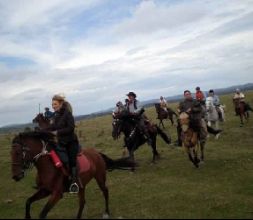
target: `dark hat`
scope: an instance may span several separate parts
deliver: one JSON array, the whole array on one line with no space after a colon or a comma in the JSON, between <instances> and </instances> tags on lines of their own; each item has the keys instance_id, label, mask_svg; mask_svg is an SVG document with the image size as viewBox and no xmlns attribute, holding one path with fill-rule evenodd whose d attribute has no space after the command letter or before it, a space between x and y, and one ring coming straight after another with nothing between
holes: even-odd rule
<instances>
[{"instance_id":1,"label":"dark hat","mask_svg":"<svg viewBox=\"0 0 253 220\"><path fill-rule=\"evenodd\" d=\"M130 96L134 96L132 97L136 98L136 94L133 92L129 92L129 93L125 95Z\"/></svg>"},{"instance_id":2,"label":"dark hat","mask_svg":"<svg viewBox=\"0 0 253 220\"><path fill-rule=\"evenodd\" d=\"M45 107L45 110L49 110L49 107Z\"/></svg>"},{"instance_id":3,"label":"dark hat","mask_svg":"<svg viewBox=\"0 0 253 220\"><path fill-rule=\"evenodd\" d=\"M200 87L198 86L197 85L196 90L200 90Z\"/></svg>"},{"instance_id":4,"label":"dark hat","mask_svg":"<svg viewBox=\"0 0 253 220\"><path fill-rule=\"evenodd\" d=\"M214 93L214 90L210 89L212 90L209 90L209 93Z\"/></svg>"}]
</instances>

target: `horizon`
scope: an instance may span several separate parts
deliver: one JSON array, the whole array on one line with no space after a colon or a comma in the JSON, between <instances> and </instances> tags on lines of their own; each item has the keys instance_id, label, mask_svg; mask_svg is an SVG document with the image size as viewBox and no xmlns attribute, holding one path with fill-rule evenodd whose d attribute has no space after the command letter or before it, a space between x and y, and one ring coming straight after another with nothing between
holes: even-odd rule
<instances>
[{"instance_id":1,"label":"horizon","mask_svg":"<svg viewBox=\"0 0 253 220\"><path fill-rule=\"evenodd\" d=\"M225 91L229 89L233 90L233 88L240 88L242 92L243 91L249 91L252 89L248 90L243 88L244 86L249 85L253 86L253 82L250 82L245 84L239 85L232 85L228 87L224 88L215 88L214 91L218 91L218 92L215 93L219 95L219 92L220 94L219 90L225 90ZM76 117L89 116L94 114L105 113L107 114L110 110L114 108L116 106L111 106L111 107L99 111L93 112L87 114L83 114L75 115L73 116ZM1 126L0 124L0 129L5 128L16 126L21 126L29 124L32 124L32 122L23 122L25 123L13 124L9 124L3 125ZM183 94L176 94L178 95L168 96L163 96L167 99L168 103L173 103L178 102L174 99L170 100L167 98L174 98L180 96L182 96L182 100L183 98ZM144 105L150 104L152 100L157 100L158 103L159 101L159 97L157 98L151 98L148 100L144 100L140 103L146 103L146 104ZM201 90L205 93L206 93L209 91L207 90ZM230 94L230 92L225 92L225 94ZM191 91L193 95L194 94L196 93ZM208 94L204 94L206 95ZM149 102L147 103L146 102Z\"/></svg>"},{"instance_id":2,"label":"horizon","mask_svg":"<svg viewBox=\"0 0 253 220\"><path fill-rule=\"evenodd\" d=\"M62 0L44 0L39 4L35 1L27 0L25 1L0 1L1 28L0 33L0 98L1 102L0 111L0 127L7 126L11 124L23 124L32 119L38 113L39 103L43 111L46 106L51 106L51 99L54 94L65 93L67 100L73 105L74 115L89 114L111 108L119 100L124 100L128 91L133 91L137 94L140 101L148 100L168 94L172 96L180 94L186 89L194 91L196 86L200 86L202 90L225 88L235 85L241 85L253 81L253 67L252 63L253 53L253 1L247 0L238 1L222 0L217 1L207 0L176 0L141 0L125 1L103 0L78 0L74 1Z\"/></svg>"}]
</instances>

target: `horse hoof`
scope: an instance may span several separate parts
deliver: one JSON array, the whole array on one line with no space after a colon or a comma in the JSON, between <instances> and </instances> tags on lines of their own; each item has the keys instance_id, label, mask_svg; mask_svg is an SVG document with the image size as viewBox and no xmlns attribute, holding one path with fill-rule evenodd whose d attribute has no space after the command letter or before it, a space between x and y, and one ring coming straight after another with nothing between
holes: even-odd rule
<instances>
[{"instance_id":1,"label":"horse hoof","mask_svg":"<svg viewBox=\"0 0 253 220\"><path fill-rule=\"evenodd\" d=\"M103 214L102 218L105 219L109 219L110 217L108 213L104 213L106 214Z\"/></svg>"},{"instance_id":2,"label":"horse hoof","mask_svg":"<svg viewBox=\"0 0 253 220\"><path fill-rule=\"evenodd\" d=\"M218 133L215 137L216 140L218 140L220 135L220 133Z\"/></svg>"}]
</instances>

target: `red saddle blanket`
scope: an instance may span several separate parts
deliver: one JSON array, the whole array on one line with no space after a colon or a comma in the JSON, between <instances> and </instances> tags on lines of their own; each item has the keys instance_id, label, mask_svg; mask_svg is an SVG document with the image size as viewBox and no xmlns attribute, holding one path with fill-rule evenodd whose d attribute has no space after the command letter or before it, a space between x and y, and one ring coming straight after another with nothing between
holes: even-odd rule
<instances>
[{"instance_id":1,"label":"red saddle blanket","mask_svg":"<svg viewBox=\"0 0 253 220\"><path fill-rule=\"evenodd\" d=\"M80 153L80 154L77 155L77 159L78 169L79 173L87 172L90 168L91 166L90 162L85 155Z\"/></svg>"}]
</instances>

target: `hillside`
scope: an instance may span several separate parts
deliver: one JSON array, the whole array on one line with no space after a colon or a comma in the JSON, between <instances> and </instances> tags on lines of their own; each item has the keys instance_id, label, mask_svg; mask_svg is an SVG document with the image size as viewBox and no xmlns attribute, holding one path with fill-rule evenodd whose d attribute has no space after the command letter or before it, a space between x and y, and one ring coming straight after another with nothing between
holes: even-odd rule
<instances>
[{"instance_id":1,"label":"hillside","mask_svg":"<svg viewBox=\"0 0 253 220\"><path fill-rule=\"evenodd\" d=\"M127 171L116 171L107 173L108 184L110 195L110 203L111 217L115 219L129 218L134 219L146 218L151 219L173 218L180 219L207 219L211 218L220 219L253 219L253 174L252 170L253 164L253 125L252 114L249 122L244 127L240 127L239 118L234 115L230 95L221 96L222 103L226 105L226 122L221 125L223 132L219 140L215 140L213 136L209 137L205 150L206 160L199 169L193 167L183 149L172 145L168 146L158 137L157 146L162 158L155 164L151 164L152 155L151 150L148 146L144 145L134 153L139 166L135 173ZM10 166L10 157L9 152L13 135L0 135L0 145L1 149L0 160L1 179L0 186L0 208L1 218L24 218L26 199L35 192L32 187L35 181L35 169L28 171L26 177L20 182L16 183L11 179ZM77 133L83 147L93 147L115 159L121 157L123 142L123 135L119 141L114 141L111 136L112 128L112 117L107 115L81 121L77 123ZM101 218L104 208L104 200L94 179L87 187L86 194L86 205L84 217L90 219ZM64 198L53 208L49 214L48 218L57 218L62 219L75 217L77 210L77 199L75 195L65 194ZM32 217L36 219L47 200L42 200L32 206ZM169 121L165 121L166 127L165 131L171 134L173 141L176 141L176 128L171 126ZM153 106L147 109L146 113L153 122L157 122L155 110ZM245 93L252 105L253 90ZM175 111L177 103L171 105Z\"/></svg>"},{"instance_id":2,"label":"hillside","mask_svg":"<svg viewBox=\"0 0 253 220\"><path fill-rule=\"evenodd\" d=\"M231 86L227 88L217 89L215 91L216 94L219 95L229 94L234 92L236 88L240 88L243 92L253 90L253 83L247 83L249 84ZM34 128L35 125L31 123L28 123L24 124L12 125L1 127L0 128L0 134L3 133L5 134L14 132L18 132L22 131L26 128ZM110 114L114 108L114 107L109 108L109 109L85 115L81 115L75 116L75 121L79 121L87 119L91 119L97 117L104 116ZM182 95L177 95L175 96L167 96L165 100L169 100L170 103L174 103L177 102L182 99ZM154 103L158 102L159 96L158 99L153 99L141 102L144 107L150 107L154 105ZM203 91L207 94L209 92L207 91Z\"/></svg>"}]
</instances>

